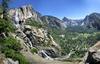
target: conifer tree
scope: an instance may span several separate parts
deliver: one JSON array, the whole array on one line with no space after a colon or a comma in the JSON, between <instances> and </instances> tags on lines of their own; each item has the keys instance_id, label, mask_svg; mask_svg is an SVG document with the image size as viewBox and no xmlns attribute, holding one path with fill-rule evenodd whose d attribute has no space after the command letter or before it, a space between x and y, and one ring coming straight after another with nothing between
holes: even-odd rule
<instances>
[{"instance_id":1,"label":"conifer tree","mask_svg":"<svg viewBox=\"0 0 100 64\"><path fill-rule=\"evenodd\" d=\"M3 19L7 20L7 16L8 8L9 8L8 4L10 0L2 0L2 4L3 12Z\"/></svg>"}]
</instances>

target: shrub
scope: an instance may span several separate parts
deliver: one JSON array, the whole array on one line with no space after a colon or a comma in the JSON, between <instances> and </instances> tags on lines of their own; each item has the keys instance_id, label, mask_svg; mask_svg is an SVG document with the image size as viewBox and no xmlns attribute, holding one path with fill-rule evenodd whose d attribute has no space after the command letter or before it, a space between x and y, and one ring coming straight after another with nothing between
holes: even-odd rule
<instances>
[{"instance_id":1,"label":"shrub","mask_svg":"<svg viewBox=\"0 0 100 64\"><path fill-rule=\"evenodd\" d=\"M0 41L0 45L1 49L0 47L1 52L5 54L6 57L11 58L15 60L18 60L20 64L29 64L27 60L25 58L20 52L21 47L20 43L17 42L16 39L15 39L11 37L6 37L8 38L1 39Z\"/></svg>"},{"instance_id":2,"label":"shrub","mask_svg":"<svg viewBox=\"0 0 100 64\"><path fill-rule=\"evenodd\" d=\"M14 30L12 22L10 20L0 19L0 33L3 32L13 32Z\"/></svg>"},{"instance_id":3,"label":"shrub","mask_svg":"<svg viewBox=\"0 0 100 64\"><path fill-rule=\"evenodd\" d=\"M37 53L37 49L36 48L32 48L31 51L33 54L36 53Z\"/></svg>"},{"instance_id":4,"label":"shrub","mask_svg":"<svg viewBox=\"0 0 100 64\"><path fill-rule=\"evenodd\" d=\"M3 53L7 56L5 57L12 58L14 60L18 60L19 62L19 64L30 64L28 62L22 54L12 49L6 48L2 50L4 50L4 52Z\"/></svg>"},{"instance_id":5,"label":"shrub","mask_svg":"<svg viewBox=\"0 0 100 64\"><path fill-rule=\"evenodd\" d=\"M11 37L6 37L8 38L5 38L1 40L0 39L0 44L2 44L4 49L6 46L7 48L17 50L15 51L19 51L21 48L20 42L19 44L16 40L17 39L15 39Z\"/></svg>"},{"instance_id":6,"label":"shrub","mask_svg":"<svg viewBox=\"0 0 100 64\"><path fill-rule=\"evenodd\" d=\"M28 18L26 24L32 26L40 28L44 26L40 23L41 22L35 21L35 20L30 18L29 20Z\"/></svg>"}]
</instances>

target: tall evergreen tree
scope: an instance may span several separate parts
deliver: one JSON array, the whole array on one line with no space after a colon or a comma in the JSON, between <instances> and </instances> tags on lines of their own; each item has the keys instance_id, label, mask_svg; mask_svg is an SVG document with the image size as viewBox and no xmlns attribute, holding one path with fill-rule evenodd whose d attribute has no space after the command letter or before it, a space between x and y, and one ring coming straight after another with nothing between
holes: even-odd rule
<instances>
[{"instance_id":1,"label":"tall evergreen tree","mask_svg":"<svg viewBox=\"0 0 100 64\"><path fill-rule=\"evenodd\" d=\"M10 0L2 0L2 4L1 2L2 8L3 18L0 18L0 34L9 32L13 31L14 27L13 29L13 25L11 21L8 17L8 8L9 10L8 4Z\"/></svg>"},{"instance_id":2,"label":"tall evergreen tree","mask_svg":"<svg viewBox=\"0 0 100 64\"><path fill-rule=\"evenodd\" d=\"M10 0L2 0L2 4L3 10L3 18L7 20L7 16L8 8L9 8L8 4Z\"/></svg>"}]
</instances>

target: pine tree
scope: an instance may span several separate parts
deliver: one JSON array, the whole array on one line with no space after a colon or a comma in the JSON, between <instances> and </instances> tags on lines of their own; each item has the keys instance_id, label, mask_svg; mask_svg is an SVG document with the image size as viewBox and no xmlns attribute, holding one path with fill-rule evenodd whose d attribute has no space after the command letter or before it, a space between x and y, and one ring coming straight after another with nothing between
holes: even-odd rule
<instances>
[{"instance_id":1,"label":"pine tree","mask_svg":"<svg viewBox=\"0 0 100 64\"><path fill-rule=\"evenodd\" d=\"M8 8L9 8L8 4L10 0L2 0L2 4L3 10L3 19L7 20L7 16Z\"/></svg>"}]
</instances>

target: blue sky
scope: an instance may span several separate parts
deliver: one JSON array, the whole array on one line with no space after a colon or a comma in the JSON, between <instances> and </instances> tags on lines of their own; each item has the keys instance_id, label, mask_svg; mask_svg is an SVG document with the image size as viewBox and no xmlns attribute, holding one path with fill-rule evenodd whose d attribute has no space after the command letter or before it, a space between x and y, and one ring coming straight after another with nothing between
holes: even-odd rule
<instances>
[{"instance_id":1,"label":"blue sky","mask_svg":"<svg viewBox=\"0 0 100 64\"><path fill-rule=\"evenodd\" d=\"M72 19L81 19L85 17L87 15L91 13L96 12L100 13L100 0L12 0L10 3L10 7L12 8L19 7L23 5L31 4L32 5L34 9L38 11L44 15L50 15L55 16L61 19L61 18L65 17L64 16L69 18Z\"/></svg>"}]
</instances>

